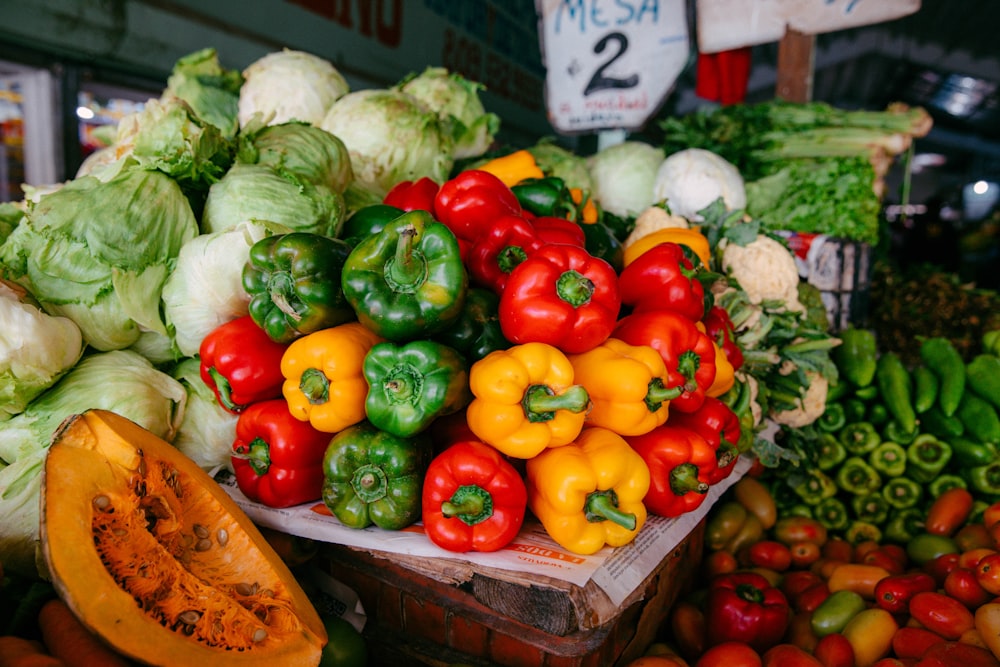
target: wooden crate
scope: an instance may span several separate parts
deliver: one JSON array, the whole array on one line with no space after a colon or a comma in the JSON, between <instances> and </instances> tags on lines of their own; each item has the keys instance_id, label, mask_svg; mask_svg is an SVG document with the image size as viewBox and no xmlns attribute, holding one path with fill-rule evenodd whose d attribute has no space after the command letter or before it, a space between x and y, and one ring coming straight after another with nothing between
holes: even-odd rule
<instances>
[{"instance_id":1,"label":"wooden crate","mask_svg":"<svg viewBox=\"0 0 1000 667\"><path fill-rule=\"evenodd\" d=\"M602 590L591 582L582 587L561 580L480 569L464 562L441 559L421 559L330 544L323 545L319 560L328 572L358 593L368 618L365 630L373 656L372 664L413 665L446 665L456 663L518 667L605 667L624 664L641 655L656 636L677 597L694 583L703 554L704 520L698 524L620 606L612 604Z\"/></svg>"}]
</instances>

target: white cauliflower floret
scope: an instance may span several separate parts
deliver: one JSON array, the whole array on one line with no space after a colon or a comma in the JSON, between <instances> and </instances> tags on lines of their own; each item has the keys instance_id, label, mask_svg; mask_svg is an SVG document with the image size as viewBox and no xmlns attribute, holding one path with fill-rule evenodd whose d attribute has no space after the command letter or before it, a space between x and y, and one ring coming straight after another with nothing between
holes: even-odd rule
<instances>
[{"instance_id":1,"label":"white cauliflower floret","mask_svg":"<svg viewBox=\"0 0 1000 667\"><path fill-rule=\"evenodd\" d=\"M802 398L799 407L789 410L772 410L770 416L774 422L794 428L799 428L811 424L822 415L825 410L829 384L826 378L817 372L808 370L804 373L810 382L805 394Z\"/></svg>"},{"instance_id":2,"label":"white cauliflower floret","mask_svg":"<svg viewBox=\"0 0 1000 667\"><path fill-rule=\"evenodd\" d=\"M788 309L800 311L804 309L798 298L798 287L800 278L794 258L790 251L778 241L766 235L758 235L755 241L743 246L733 243L725 243L721 259L722 269L736 281L749 297L752 303L759 304L766 300L782 300Z\"/></svg>"},{"instance_id":3,"label":"white cauliflower floret","mask_svg":"<svg viewBox=\"0 0 1000 667\"><path fill-rule=\"evenodd\" d=\"M649 206L636 218L634 228L624 241L622 246L627 247L643 237L661 229L674 228L690 228L690 223L686 218L671 213L660 206Z\"/></svg>"},{"instance_id":4,"label":"white cauliflower floret","mask_svg":"<svg viewBox=\"0 0 1000 667\"><path fill-rule=\"evenodd\" d=\"M653 188L654 201L665 203L673 213L691 220L699 220L698 212L708 206L721 197L729 211L746 208L745 182L736 166L714 152L698 148L688 148L669 155L660 165Z\"/></svg>"}]
</instances>

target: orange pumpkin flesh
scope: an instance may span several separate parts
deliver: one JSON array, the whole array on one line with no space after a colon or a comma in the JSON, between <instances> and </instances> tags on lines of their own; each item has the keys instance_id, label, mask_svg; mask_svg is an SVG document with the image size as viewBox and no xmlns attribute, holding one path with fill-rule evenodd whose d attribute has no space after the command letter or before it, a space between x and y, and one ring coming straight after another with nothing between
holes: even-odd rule
<instances>
[{"instance_id":1,"label":"orange pumpkin flesh","mask_svg":"<svg viewBox=\"0 0 1000 667\"><path fill-rule=\"evenodd\" d=\"M56 433L48 453L42 479L41 548L54 586L80 620L119 652L147 664L188 667L221 659L225 665L318 665L327 636L320 617L295 578L247 516L205 472L173 446L129 420L109 411L94 410L68 418Z\"/></svg>"}]
</instances>

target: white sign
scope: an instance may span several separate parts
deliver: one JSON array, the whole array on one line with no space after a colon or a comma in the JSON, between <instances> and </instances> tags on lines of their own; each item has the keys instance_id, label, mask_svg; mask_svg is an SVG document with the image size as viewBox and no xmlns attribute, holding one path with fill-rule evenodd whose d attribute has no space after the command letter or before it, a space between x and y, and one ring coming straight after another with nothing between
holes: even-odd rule
<instances>
[{"instance_id":1,"label":"white sign","mask_svg":"<svg viewBox=\"0 0 1000 667\"><path fill-rule=\"evenodd\" d=\"M700 53L710 53L759 44L780 41L789 28L805 34L817 34L888 21L914 13L920 9L920 0L697 0L697 17L698 49Z\"/></svg>"},{"instance_id":2,"label":"white sign","mask_svg":"<svg viewBox=\"0 0 1000 667\"><path fill-rule=\"evenodd\" d=\"M550 123L556 131L563 133L619 129L639 129L659 108L688 60L690 50L685 0L536 0L543 59L546 69L546 103Z\"/></svg>"}]
</instances>

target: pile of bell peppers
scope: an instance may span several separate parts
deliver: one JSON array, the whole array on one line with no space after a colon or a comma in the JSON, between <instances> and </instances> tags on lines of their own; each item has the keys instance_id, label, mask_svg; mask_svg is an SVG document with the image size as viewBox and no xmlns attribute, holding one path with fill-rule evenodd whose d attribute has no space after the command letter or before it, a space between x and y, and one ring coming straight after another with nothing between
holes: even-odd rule
<instances>
[{"instance_id":1,"label":"pile of bell peppers","mask_svg":"<svg viewBox=\"0 0 1000 667\"><path fill-rule=\"evenodd\" d=\"M253 245L243 275L250 313L213 331L202 344L202 374L225 408L241 416L232 458L238 484L252 500L276 506L319 501L344 525L399 530L421 519L428 537L445 550L497 550L512 540L530 510L557 544L583 555L633 540L649 514L673 517L700 507L712 487L728 477L740 455L749 450L748 391L735 374L743 362L732 324L707 287L720 278L707 264L706 239L694 230L660 230L657 242L628 256L588 195L541 171L528 153L517 152L437 183L427 178L397 184L380 203L354 211L336 240L301 232L270 236ZM271 421L266 430L258 414L263 401Z\"/></svg>"},{"instance_id":2,"label":"pile of bell peppers","mask_svg":"<svg viewBox=\"0 0 1000 667\"><path fill-rule=\"evenodd\" d=\"M824 413L814 425L816 445L800 466L769 470L765 476L783 513L814 517L832 533L853 541L863 537L904 545L921 530L922 517L933 502L951 488L969 489L980 507L1000 500L1000 357L991 345L998 332L989 332L982 342L982 350L966 363L950 340L938 336L915 341L921 361L908 368L893 351L881 351L871 330L851 328L840 333L842 344L832 352L840 380L830 388Z\"/></svg>"}]
</instances>

